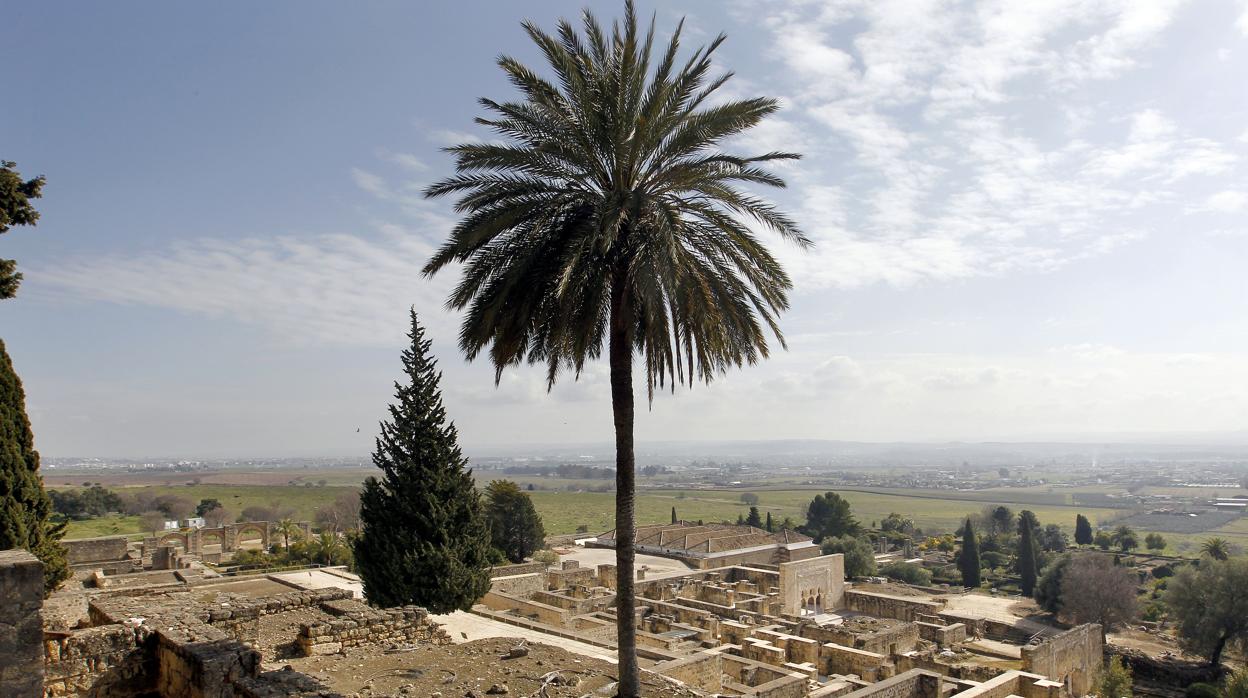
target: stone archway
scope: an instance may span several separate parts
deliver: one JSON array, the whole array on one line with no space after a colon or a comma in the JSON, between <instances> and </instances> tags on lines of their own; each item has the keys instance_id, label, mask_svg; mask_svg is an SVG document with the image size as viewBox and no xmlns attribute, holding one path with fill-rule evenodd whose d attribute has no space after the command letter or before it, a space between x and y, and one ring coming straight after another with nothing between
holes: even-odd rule
<instances>
[{"instance_id":1,"label":"stone archway","mask_svg":"<svg viewBox=\"0 0 1248 698\"><path fill-rule=\"evenodd\" d=\"M244 543L259 538L261 546L265 549L269 548L271 543L271 525L267 522L246 522L230 526L232 535L227 536L231 544L231 551L242 549ZM248 534L255 534L248 539Z\"/></svg>"},{"instance_id":2,"label":"stone archway","mask_svg":"<svg viewBox=\"0 0 1248 698\"><path fill-rule=\"evenodd\" d=\"M189 552L190 548L189 538L186 534L179 532L172 532L161 535L157 540L157 545L163 545L173 543L179 544L184 552Z\"/></svg>"}]
</instances>

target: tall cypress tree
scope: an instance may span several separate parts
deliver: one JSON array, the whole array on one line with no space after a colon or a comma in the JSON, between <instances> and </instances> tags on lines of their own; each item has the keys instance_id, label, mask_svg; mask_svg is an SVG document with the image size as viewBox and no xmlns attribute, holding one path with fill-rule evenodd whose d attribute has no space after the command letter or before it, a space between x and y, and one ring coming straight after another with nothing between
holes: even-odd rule
<instances>
[{"instance_id":1,"label":"tall cypress tree","mask_svg":"<svg viewBox=\"0 0 1248 698\"><path fill-rule=\"evenodd\" d=\"M1092 544L1094 540L1092 528L1089 521L1085 515L1078 514L1076 518L1075 537L1075 543L1082 546Z\"/></svg>"},{"instance_id":2,"label":"tall cypress tree","mask_svg":"<svg viewBox=\"0 0 1248 698\"><path fill-rule=\"evenodd\" d=\"M69 576L65 550L58 542L64 534L64 524L51 521L52 507L38 471L40 455L34 450L33 435L25 409L24 391L2 340L0 340L0 550L19 548L28 550L44 563L45 594L50 592Z\"/></svg>"},{"instance_id":3,"label":"tall cypress tree","mask_svg":"<svg viewBox=\"0 0 1248 698\"><path fill-rule=\"evenodd\" d=\"M769 510L766 514L765 525L765 529L769 532L774 532L774 525L772 515Z\"/></svg>"},{"instance_id":4,"label":"tall cypress tree","mask_svg":"<svg viewBox=\"0 0 1248 698\"><path fill-rule=\"evenodd\" d=\"M678 523L676 508L673 506L671 510L671 523L674 524Z\"/></svg>"},{"instance_id":5,"label":"tall cypress tree","mask_svg":"<svg viewBox=\"0 0 1248 698\"><path fill-rule=\"evenodd\" d=\"M354 544L355 560L369 601L384 607L415 603L436 614L468 609L489 590L490 541L480 498L458 443L456 427L447 421L439 387L441 376L413 309L411 313L411 347L401 354L407 384L396 382L396 402L390 406L390 420L382 422L373 457L374 464L383 471L382 478L368 477L361 494L361 532Z\"/></svg>"},{"instance_id":6,"label":"tall cypress tree","mask_svg":"<svg viewBox=\"0 0 1248 698\"><path fill-rule=\"evenodd\" d=\"M1029 598L1033 596L1037 580L1037 555L1034 536L1034 527L1028 517L1020 515L1019 528L1019 544L1017 566L1021 579L1021 591L1023 596ZM1026 510L1023 514L1031 514Z\"/></svg>"},{"instance_id":7,"label":"tall cypress tree","mask_svg":"<svg viewBox=\"0 0 1248 698\"><path fill-rule=\"evenodd\" d=\"M959 567L965 587L978 587L981 582L980 554L974 530L969 517L964 524L962 547L959 559Z\"/></svg>"}]
</instances>

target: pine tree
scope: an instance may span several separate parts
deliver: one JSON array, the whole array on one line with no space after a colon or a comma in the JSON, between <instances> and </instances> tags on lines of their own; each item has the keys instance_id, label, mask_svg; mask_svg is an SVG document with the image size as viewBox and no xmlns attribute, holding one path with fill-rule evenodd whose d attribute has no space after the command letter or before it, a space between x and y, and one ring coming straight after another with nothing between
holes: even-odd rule
<instances>
[{"instance_id":1,"label":"pine tree","mask_svg":"<svg viewBox=\"0 0 1248 698\"><path fill-rule=\"evenodd\" d=\"M963 587L978 587L981 582L980 556L977 542L971 521L968 517L965 523L963 531L963 543L958 562L963 581Z\"/></svg>"},{"instance_id":2,"label":"pine tree","mask_svg":"<svg viewBox=\"0 0 1248 698\"><path fill-rule=\"evenodd\" d=\"M671 510L671 524L677 524L678 522L676 508L673 506Z\"/></svg>"},{"instance_id":3,"label":"pine tree","mask_svg":"<svg viewBox=\"0 0 1248 698\"><path fill-rule=\"evenodd\" d=\"M774 525L772 515L769 510L766 514L765 525L765 529L769 532L774 532Z\"/></svg>"},{"instance_id":4,"label":"pine tree","mask_svg":"<svg viewBox=\"0 0 1248 698\"><path fill-rule=\"evenodd\" d=\"M545 532L542 520L528 495L522 491L516 483L504 480L490 482L486 489L485 515L489 526L491 544L513 563L520 563L544 546Z\"/></svg>"},{"instance_id":5,"label":"pine tree","mask_svg":"<svg viewBox=\"0 0 1248 698\"><path fill-rule=\"evenodd\" d=\"M759 510L757 506L752 506L749 508L748 515L745 521L746 525L757 528L762 528L763 524Z\"/></svg>"},{"instance_id":6,"label":"pine tree","mask_svg":"<svg viewBox=\"0 0 1248 698\"><path fill-rule=\"evenodd\" d=\"M1021 579L1021 592L1024 597L1032 597L1036 586L1037 578L1037 555L1034 536L1035 529L1027 517L1020 517L1019 526L1019 544L1017 566ZM1025 515L1032 512L1024 512Z\"/></svg>"},{"instance_id":7,"label":"pine tree","mask_svg":"<svg viewBox=\"0 0 1248 698\"><path fill-rule=\"evenodd\" d=\"M383 472L381 480L371 476L365 481L360 506L361 533L354 543L355 560L369 602L383 606L418 604L436 614L468 609L489 590L490 537L478 492L458 443L456 427L447 421L439 387L441 376L429 351L431 343L411 311L411 347L401 355L408 384L396 383L396 402L389 407L390 419L382 423L372 460Z\"/></svg>"},{"instance_id":8,"label":"pine tree","mask_svg":"<svg viewBox=\"0 0 1248 698\"><path fill-rule=\"evenodd\" d=\"M1089 520L1083 514L1078 514L1076 518L1075 537L1076 544L1081 546L1086 545L1091 545L1094 541L1093 531Z\"/></svg>"},{"instance_id":9,"label":"pine tree","mask_svg":"<svg viewBox=\"0 0 1248 698\"><path fill-rule=\"evenodd\" d=\"M33 435L25 409L24 391L2 340L0 340L0 550L19 548L28 550L43 562L45 594L49 593L70 575L65 550L59 543L64 534L64 524L51 521L52 505L39 474L39 454L34 450Z\"/></svg>"}]
</instances>

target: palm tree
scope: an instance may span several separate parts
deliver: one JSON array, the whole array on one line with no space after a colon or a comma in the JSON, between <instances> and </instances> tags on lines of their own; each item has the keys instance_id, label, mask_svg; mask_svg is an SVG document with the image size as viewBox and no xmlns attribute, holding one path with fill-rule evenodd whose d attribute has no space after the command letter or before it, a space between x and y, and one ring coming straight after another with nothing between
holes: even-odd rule
<instances>
[{"instance_id":1,"label":"palm tree","mask_svg":"<svg viewBox=\"0 0 1248 698\"><path fill-rule=\"evenodd\" d=\"M332 565L335 557L344 547L342 542L336 532L328 531L322 531L312 543L311 553L313 557L325 565Z\"/></svg>"},{"instance_id":2,"label":"palm tree","mask_svg":"<svg viewBox=\"0 0 1248 698\"><path fill-rule=\"evenodd\" d=\"M1201 547L1201 554L1206 555L1213 559L1223 561L1227 560L1230 556L1230 544L1226 539L1218 537L1213 537L1206 540Z\"/></svg>"},{"instance_id":3,"label":"palm tree","mask_svg":"<svg viewBox=\"0 0 1248 698\"><path fill-rule=\"evenodd\" d=\"M457 174L428 187L426 196L456 195L461 221L424 269L428 276L455 262L465 263L463 276L447 305L467 310L460 332L460 348L471 361L487 350L498 380L506 367L526 362L544 365L549 388L565 369L579 376L588 361L608 355L616 445L616 494L617 602L620 696L638 696L634 607L634 353L639 354L649 399L666 384L707 382L727 370L768 357L768 329L784 347L777 316L788 307L789 277L749 226L751 222L805 248L810 244L794 221L768 203L745 192L738 185L784 186L764 164L799 157L782 151L747 158L718 151L722 142L747 130L778 109L775 99L759 98L709 103L731 74L711 78L711 56L724 40L722 35L679 65L680 24L653 67L654 21L642 36L631 0L609 34L587 10L583 15L583 35L562 20L554 37L527 21L523 26L556 76L552 82L506 55L497 62L524 98L517 102L480 101L492 116L477 120L507 142L462 144L448 149L456 156Z\"/></svg>"},{"instance_id":4,"label":"palm tree","mask_svg":"<svg viewBox=\"0 0 1248 698\"><path fill-rule=\"evenodd\" d=\"M283 537L283 543L284 549L289 549L291 538L297 538L301 535L302 531L296 522L289 518L284 518L278 522L274 530Z\"/></svg>"}]
</instances>

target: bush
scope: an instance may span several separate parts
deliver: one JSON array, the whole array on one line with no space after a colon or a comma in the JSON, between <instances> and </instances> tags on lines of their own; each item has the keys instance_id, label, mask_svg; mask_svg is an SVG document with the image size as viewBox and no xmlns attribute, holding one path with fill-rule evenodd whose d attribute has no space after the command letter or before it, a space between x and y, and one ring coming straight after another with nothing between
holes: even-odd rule
<instances>
[{"instance_id":1,"label":"bush","mask_svg":"<svg viewBox=\"0 0 1248 698\"><path fill-rule=\"evenodd\" d=\"M930 572L913 563L895 562L885 566L879 571L885 576L892 579L914 585L927 586L931 584L932 576Z\"/></svg>"},{"instance_id":2,"label":"bush","mask_svg":"<svg viewBox=\"0 0 1248 698\"><path fill-rule=\"evenodd\" d=\"M533 553L532 558L535 561L550 566L559 563L559 555L551 550L540 550Z\"/></svg>"},{"instance_id":3,"label":"bush","mask_svg":"<svg viewBox=\"0 0 1248 698\"><path fill-rule=\"evenodd\" d=\"M835 554L839 553L844 555L845 577L873 576L876 572L876 565L874 557L874 552L869 542L850 536L825 538L822 545L822 553L827 554Z\"/></svg>"},{"instance_id":4,"label":"bush","mask_svg":"<svg viewBox=\"0 0 1248 698\"><path fill-rule=\"evenodd\" d=\"M1097 695L1101 698L1128 698L1133 695L1132 676L1131 672L1120 657L1115 656L1108 661Z\"/></svg>"},{"instance_id":5,"label":"bush","mask_svg":"<svg viewBox=\"0 0 1248 698\"><path fill-rule=\"evenodd\" d=\"M1207 683L1196 683L1189 686L1185 692L1185 698L1221 698L1222 692L1217 686Z\"/></svg>"}]
</instances>

